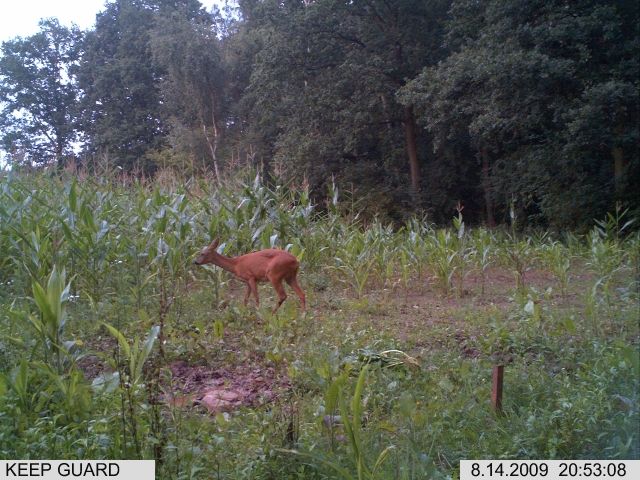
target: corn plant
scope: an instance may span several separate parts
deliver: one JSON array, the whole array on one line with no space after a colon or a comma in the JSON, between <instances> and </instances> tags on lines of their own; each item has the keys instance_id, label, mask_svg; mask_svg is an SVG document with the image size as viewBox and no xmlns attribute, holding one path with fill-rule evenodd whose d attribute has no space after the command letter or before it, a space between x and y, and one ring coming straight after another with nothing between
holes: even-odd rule
<instances>
[{"instance_id":1,"label":"corn plant","mask_svg":"<svg viewBox=\"0 0 640 480\"><path fill-rule=\"evenodd\" d=\"M375 479L377 476L377 472L395 446L391 445L384 449L378 456L372 467L367 464L364 447L362 439L362 395L368 367L365 364L362 368L348 409L343 396L339 389L338 396L338 401L340 406L340 410L351 449L351 457L357 472L357 476L358 480L369 479Z\"/></svg>"},{"instance_id":2,"label":"corn plant","mask_svg":"<svg viewBox=\"0 0 640 480\"><path fill-rule=\"evenodd\" d=\"M634 218L627 220L629 209L623 209L619 201L616 205L614 212L609 212L603 220L596 220L594 229L597 230L601 237L614 241L619 241L626 235L636 220Z\"/></svg>"},{"instance_id":3,"label":"corn plant","mask_svg":"<svg viewBox=\"0 0 640 480\"><path fill-rule=\"evenodd\" d=\"M114 373L103 374L94 381L94 387L100 390L105 390L113 389L112 385L118 384L121 397L121 414L123 429L123 445L128 445L128 437L138 458L142 458L143 434L140 430L139 422L140 412L140 397L145 384L144 367L149 357L160 332L160 326L153 326L142 345L137 338L131 346L122 333L112 325L104 324L110 334L117 340L118 348L118 354L114 357L106 358Z\"/></svg>"},{"instance_id":4,"label":"corn plant","mask_svg":"<svg viewBox=\"0 0 640 480\"><path fill-rule=\"evenodd\" d=\"M343 372L336 380L330 384L325 395L325 411L330 412L340 411L340 416L330 414L328 423L340 422L346 434L353 470L351 471L343 467L336 462L319 455L291 450L282 450L282 451L311 459L330 469L341 478L348 480L372 480L383 478L380 469L388 458L389 454L396 449L395 445L390 445L381 451L372 465L367 458L362 423L362 397L368 368L365 364L361 369L351 400L348 405L344 397L344 391L348 375L347 371ZM355 469L355 475L351 472Z\"/></svg>"},{"instance_id":5,"label":"corn plant","mask_svg":"<svg viewBox=\"0 0 640 480\"><path fill-rule=\"evenodd\" d=\"M104 282L109 276L106 271L110 266L110 243L109 233L113 228L105 217L111 209L111 194L107 192L94 192L92 199L87 189L78 194L76 185L74 181L69 188L68 199L61 225L65 240L70 251L71 265L74 271L79 273L79 279L84 283L83 287L85 291L94 301L98 301L104 291Z\"/></svg>"},{"instance_id":6,"label":"corn plant","mask_svg":"<svg viewBox=\"0 0 640 480\"><path fill-rule=\"evenodd\" d=\"M5 192L1 189L4 185L0 184L0 251L5 253L0 256L0 284L4 285L11 280L13 271L12 264L12 260L9 254L11 247L10 227L12 220L12 212L5 206L7 198Z\"/></svg>"},{"instance_id":7,"label":"corn plant","mask_svg":"<svg viewBox=\"0 0 640 480\"><path fill-rule=\"evenodd\" d=\"M467 247L467 236L462 214L463 207L458 205L457 210L458 214L453 219L453 232L448 229L439 229L429 235L426 241L426 251L423 257L430 267L439 286L445 294L449 294L456 283L458 296L463 296L463 284L466 273L466 265L473 251Z\"/></svg>"},{"instance_id":8,"label":"corn plant","mask_svg":"<svg viewBox=\"0 0 640 480\"><path fill-rule=\"evenodd\" d=\"M14 420L16 430L21 431L26 425L26 420L34 412L39 412L43 410L46 402L46 397L40 394L42 391L39 385L34 386L38 381L34 372L29 362L26 358L22 358L19 364L12 369L8 374L0 374L0 383L4 395L7 388L15 397L15 402L12 407L15 413Z\"/></svg>"},{"instance_id":9,"label":"corn plant","mask_svg":"<svg viewBox=\"0 0 640 480\"><path fill-rule=\"evenodd\" d=\"M147 213L149 209L139 207L129 214L127 229L133 233L122 238L120 255L116 262L128 267L124 277L129 279L128 286L128 293L134 298L134 302L138 311L142 310L144 301L147 292L152 285L155 274L150 271L149 265L151 261L150 256L152 233L148 228L148 221Z\"/></svg>"},{"instance_id":10,"label":"corn plant","mask_svg":"<svg viewBox=\"0 0 640 480\"><path fill-rule=\"evenodd\" d=\"M457 264L456 267L455 272L458 282L457 288L459 297L463 296L463 284L465 276L467 272L465 271L468 260L471 255L471 251L467 249L467 236L462 214L463 206L459 203L456 208L458 214L453 219L453 226L456 233L456 248L457 250L455 259Z\"/></svg>"},{"instance_id":11,"label":"corn plant","mask_svg":"<svg viewBox=\"0 0 640 480\"><path fill-rule=\"evenodd\" d=\"M541 248L540 253L544 266L553 272L560 285L561 295L566 296L569 279L569 274L571 267L571 255L568 249L561 243L556 241L551 242L546 244Z\"/></svg>"},{"instance_id":12,"label":"corn plant","mask_svg":"<svg viewBox=\"0 0 640 480\"><path fill-rule=\"evenodd\" d=\"M484 295L485 293L486 280L487 272L493 260L494 248L493 244L495 240L490 232L486 229L482 228L478 228L471 234L471 255L475 268L480 272L481 278L481 294Z\"/></svg>"},{"instance_id":13,"label":"corn plant","mask_svg":"<svg viewBox=\"0 0 640 480\"><path fill-rule=\"evenodd\" d=\"M375 260L375 272L381 285L385 285L393 277L396 264L396 241L392 225L383 225L376 221L371 225L367 229L365 233L365 241L370 247L370 254Z\"/></svg>"},{"instance_id":14,"label":"corn plant","mask_svg":"<svg viewBox=\"0 0 640 480\"><path fill-rule=\"evenodd\" d=\"M411 249L405 245L401 245L396 252L398 265L399 265L401 279L404 289L406 296L409 290L411 277L413 272L413 257L411 253Z\"/></svg>"},{"instance_id":15,"label":"corn plant","mask_svg":"<svg viewBox=\"0 0 640 480\"><path fill-rule=\"evenodd\" d=\"M499 250L498 254L503 264L513 272L516 285L516 291L519 293L524 293L526 285L526 272L530 270L536 257L536 253L530 238L520 239L513 234L507 234L506 238Z\"/></svg>"},{"instance_id":16,"label":"corn plant","mask_svg":"<svg viewBox=\"0 0 640 480\"><path fill-rule=\"evenodd\" d=\"M374 248L378 240L373 240L373 243L368 243L366 237L360 232L356 230L352 230L349 235L338 248L335 258L335 264L334 269L341 273L354 290L359 299L362 295L366 285L374 271L376 260Z\"/></svg>"},{"instance_id":17,"label":"corn plant","mask_svg":"<svg viewBox=\"0 0 640 480\"><path fill-rule=\"evenodd\" d=\"M456 238L449 230L443 229L438 229L434 233L428 240L428 252L427 261L433 273L438 285L447 296L452 290L456 272L459 267L459 252Z\"/></svg>"},{"instance_id":18,"label":"corn plant","mask_svg":"<svg viewBox=\"0 0 640 480\"><path fill-rule=\"evenodd\" d=\"M535 251L532 246L531 238L520 239L517 233L518 219L514 199L510 203L509 213L511 222L510 231L506 236L498 252L498 256L503 264L513 272L516 285L516 292L521 295L525 293L525 276L527 271L531 268L533 260L535 256Z\"/></svg>"},{"instance_id":19,"label":"corn plant","mask_svg":"<svg viewBox=\"0 0 640 480\"><path fill-rule=\"evenodd\" d=\"M182 281L186 277L185 273L191 262L190 251L192 247L193 214L189 211L189 201L185 195L178 195L170 197L155 190L151 207L156 213L149 218L145 229L149 232L150 271L157 283L158 314L159 322L160 356L164 359L164 328L167 316L179 293Z\"/></svg>"},{"instance_id":20,"label":"corn plant","mask_svg":"<svg viewBox=\"0 0 640 480\"><path fill-rule=\"evenodd\" d=\"M40 370L45 372L49 382L46 392L50 394L52 402L55 407L55 411L64 414L66 423L77 422L82 420L90 410L92 402L92 397L90 387L85 378L83 373L75 366L62 376L49 365L45 364L39 365Z\"/></svg>"},{"instance_id":21,"label":"corn plant","mask_svg":"<svg viewBox=\"0 0 640 480\"><path fill-rule=\"evenodd\" d=\"M429 249L429 245L427 239L432 236L434 232L430 225L426 221L426 219L419 219L413 218L406 222L404 228L407 233L407 237L403 244L414 270L418 278L422 279L424 272L424 265L428 263Z\"/></svg>"},{"instance_id":22,"label":"corn plant","mask_svg":"<svg viewBox=\"0 0 640 480\"><path fill-rule=\"evenodd\" d=\"M46 278L47 272L51 272L53 253L53 244L50 232L43 232L38 225L27 235L17 232L20 240L15 241L16 245L15 252L16 252L12 258L17 265L18 270L26 271L28 279L32 279L38 281L42 281Z\"/></svg>"},{"instance_id":23,"label":"corn plant","mask_svg":"<svg viewBox=\"0 0 640 480\"><path fill-rule=\"evenodd\" d=\"M32 283L33 294L32 298L38 309L38 313L34 314L21 311L13 311L12 315L15 320L30 327L42 352L41 360L35 359L28 363L24 356L19 366L14 369L7 383L20 400L21 408L31 407L33 412L39 412L47 405L61 413L67 422L80 419L89 410L91 399L87 384L76 363L82 356L77 342L63 339L67 318L66 305L68 301L70 284L66 282L66 275L64 269L60 271L54 267L45 286L36 281ZM17 343L26 349L27 343L18 339Z\"/></svg>"},{"instance_id":24,"label":"corn plant","mask_svg":"<svg viewBox=\"0 0 640 480\"><path fill-rule=\"evenodd\" d=\"M63 335L67 319L66 305L69 298L70 284L66 283L66 275L64 269L60 271L54 267L45 286L36 281L33 284L33 298L39 310L39 315L28 314L29 324L35 332L41 345L45 364L52 364L60 375L68 370L68 359L73 358L71 355L75 342L63 342Z\"/></svg>"},{"instance_id":25,"label":"corn plant","mask_svg":"<svg viewBox=\"0 0 640 480\"><path fill-rule=\"evenodd\" d=\"M593 228L589 236L590 244L590 255L587 264L597 276L593 288L593 296L596 297L601 290L604 298L610 307L611 302L610 289L614 274L622 267L623 252L617 239L611 239L607 232L597 227Z\"/></svg>"},{"instance_id":26,"label":"corn plant","mask_svg":"<svg viewBox=\"0 0 640 480\"><path fill-rule=\"evenodd\" d=\"M29 362L26 358L22 358L19 364L11 370L9 374L0 374L0 385L8 390L10 397L14 418L14 429L22 435L27 428L32 428L38 418L42 418L54 412L53 423L62 428L67 426L81 423L90 411L92 404L92 398L90 388L80 370L74 367L64 374L59 374L52 366L42 362Z\"/></svg>"},{"instance_id":27,"label":"corn plant","mask_svg":"<svg viewBox=\"0 0 640 480\"><path fill-rule=\"evenodd\" d=\"M0 236L6 239L6 249L3 249L3 263L8 266L12 264L13 273L10 278L16 289L29 296L32 280L45 281L54 263L64 265L63 252L60 247L56 232L57 217L51 199L46 197L51 192L29 185L23 184L18 177L10 176L3 189L1 201L3 205L0 232Z\"/></svg>"}]
</instances>

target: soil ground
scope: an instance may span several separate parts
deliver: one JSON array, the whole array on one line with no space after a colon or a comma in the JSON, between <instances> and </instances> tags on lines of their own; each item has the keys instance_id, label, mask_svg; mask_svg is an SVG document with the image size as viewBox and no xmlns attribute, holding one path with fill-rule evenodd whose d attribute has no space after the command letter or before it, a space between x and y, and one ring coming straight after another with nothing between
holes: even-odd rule
<instances>
[{"instance_id":1,"label":"soil ground","mask_svg":"<svg viewBox=\"0 0 640 480\"><path fill-rule=\"evenodd\" d=\"M511 304L510 299L514 293L514 276L500 267L487 270L484 280L480 274L472 272L464 278L461 295L459 289L446 296L428 278L420 285L415 282L409 290L398 285L371 289L362 299L355 299L347 288L338 298L349 299L372 326L403 344L412 339L407 353L419 356L421 349L436 347L430 341L429 332L434 326L446 324L464 356L474 357L480 354L468 339L473 334L465 329L465 316L507 311ZM291 386L283 365L277 366L260 354L243 352L242 336L246 334L246 329L226 329L224 339L218 341L219 347L227 353L224 365L191 364L183 359L169 363L170 377L164 400L178 407L198 405L212 413L226 412L242 407L253 407L271 402ZM591 276L587 273L575 275L570 280L571 290L565 296L560 295L557 282L549 272L541 270L529 270L526 275L526 285L541 294L552 286L552 293L545 295L545 301L550 302L556 307L570 308L581 303L580 294L589 283ZM321 321L322 317L337 309L335 287L331 290L313 292L309 315L316 321ZM81 365L89 379L95 377L104 370L104 365L97 356L84 359ZM242 302L244 286L236 280L231 280L226 308ZM274 295L269 285L260 286L263 305L272 302ZM116 343L105 337L102 345L93 345L95 350L112 351ZM297 302L297 297L290 295L287 302ZM423 338L424 341L415 342L415 338Z\"/></svg>"}]
</instances>

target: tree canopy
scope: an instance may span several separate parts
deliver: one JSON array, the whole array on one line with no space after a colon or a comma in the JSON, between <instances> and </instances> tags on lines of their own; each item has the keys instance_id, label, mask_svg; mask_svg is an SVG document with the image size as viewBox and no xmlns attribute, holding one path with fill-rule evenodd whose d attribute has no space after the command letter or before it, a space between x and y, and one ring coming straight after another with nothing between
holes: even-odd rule
<instances>
[{"instance_id":1,"label":"tree canopy","mask_svg":"<svg viewBox=\"0 0 640 480\"><path fill-rule=\"evenodd\" d=\"M448 221L458 203L464 204L466 219L491 225L508 221L511 205L531 225L580 228L621 204L639 214L640 196L635 186L640 179L638 143L640 19L638 2L510 0L368 0L354 3L334 0L242 0L208 13L197 0L118 0L106 3L93 28L85 32L60 26L55 20L44 20L37 35L4 42L0 59L0 124L3 147L11 164L62 164L70 157L89 167L101 159L130 172L152 173L161 168L176 167L192 173L211 168L218 176L246 162L264 169L267 175L294 184L308 182L319 198L331 179L347 190L367 213L400 222L410 214L426 213L436 221Z\"/></svg>"},{"instance_id":2,"label":"tree canopy","mask_svg":"<svg viewBox=\"0 0 640 480\"><path fill-rule=\"evenodd\" d=\"M29 38L19 38L3 43L0 59L0 113L1 141L12 162L30 162L38 164L50 162L63 163L65 157L72 152L72 144L82 133L77 120L78 111L75 107L80 95L75 78L80 52L81 33L76 29L69 29L62 26L54 18L40 21L40 31Z\"/></svg>"}]
</instances>

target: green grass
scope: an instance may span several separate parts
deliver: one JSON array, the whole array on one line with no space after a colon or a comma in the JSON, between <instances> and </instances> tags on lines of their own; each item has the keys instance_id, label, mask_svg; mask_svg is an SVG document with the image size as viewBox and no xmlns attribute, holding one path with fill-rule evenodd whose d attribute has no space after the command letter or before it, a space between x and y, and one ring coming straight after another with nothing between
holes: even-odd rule
<instances>
[{"instance_id":1,"label":"green grass","mask_svg":"<svg viewBox=\"0 0 640 480\"><path fill-rule=\"evenodd\" d=\"M631 234L622 213L597 224L587 237L557 237L465 228L460 211L449 229L436 229L418 217L399 227L358 221L354 212L344 212L333 188L328 211L313 206L308 192L291 186L268 189L255 174L246 173L219 190L203 178L167 185L87 177L82 183L67 178L9 173L0 179L0 453L5 458L156 458L158 478L445 478L457 475L460 458L639 458L638 381L638 233ZM300 281L307 294L309 309L303 316L292 294L275 317L269 311L276 297L269 285L260 286L261 309L241 305L245 286L218 269L194 268L192 258L213 237L220 237L228 256L274 246L291 250L301 261ZM213 415L197 404L174 405L166 399L183 395L184 379L170 374L176 363L219 375L228 388L241 378L261 378L255 402ZM490 406L491 368L497 363L505 364L504 414L496 414Z\"/></svg>"}]
</instances>

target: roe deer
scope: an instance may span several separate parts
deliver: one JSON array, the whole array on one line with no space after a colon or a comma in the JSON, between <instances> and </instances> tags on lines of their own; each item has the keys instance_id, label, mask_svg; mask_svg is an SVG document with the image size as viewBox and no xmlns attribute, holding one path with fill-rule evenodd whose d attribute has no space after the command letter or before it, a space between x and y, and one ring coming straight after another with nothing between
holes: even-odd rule
<instances>
[{"instance_id":1,"label":"roe deer","mask_svg":"<svg viewBox=\"0 0 640 480\"><path fill-rule=\"evenodd\" d=\"M217 238L208 246L204 248L200 254L194 261L195 265L214 264L234 274L247 284L247 289L244 299L245 306L252 292L255 298L256 304L259 307L259 296L256 282L265 281L270 281L278 296L278 302L272 311L275 313L287 297L282 281L285 280L298 295L303 311L306 307L305 296L297 281L297 274L299 267L299 262L295 256L285 251L278 249L267 249L235 257L229 257L219 254L216 249L220 243Z\"/></svg>"}]
</instances>

